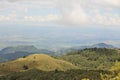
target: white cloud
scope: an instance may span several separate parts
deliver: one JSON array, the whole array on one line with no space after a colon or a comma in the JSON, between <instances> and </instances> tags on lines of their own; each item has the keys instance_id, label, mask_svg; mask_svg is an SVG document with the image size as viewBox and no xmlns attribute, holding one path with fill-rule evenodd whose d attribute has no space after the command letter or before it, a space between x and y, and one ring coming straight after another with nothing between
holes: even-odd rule
<instances>
[{"instance_id":1,"label":"white cloud","mask_svg":"<svg viewBox=\"0 0 120 80\"><path fill-rule=\"evenodd\" d=\"M63 1L59 2L59 5L57 6L60 11L60 12L62 16L61 18L62 18L61 22L66 24L75 25L79 25L88 23L88 16L84 10L79 3L78 3L71 1L65 0L67 1Z\"/></svg>"},{"instance_id":2,"label":"white cloud","mask_svg":"<svg viewBox=\"0 0 120 80\"><path fill-rule=\"evenodd\" d=\"M120 8L120 0L104 0L104 1L113 6L118 7Z\"/></svg>"},{"instance_id":3,"label":"white cloud","mask_svg":"<svg viewBox=\"0 0 120 80\"><path fill-rule=\"evenodd\" d=\"M111 1L110 2L107 0L98 0L100 1L96 0L98 1L92 0L83 0L85 1L79 0L67 0L63 1L58 1L58 3L57 7L60 11L62 16L61 21L63 23L66 25L67 24L72 25L70 24L75 25L88 25L92 24L103 25L120 25L120 15L119 11L118 13L111 10L118 9L120 9L117 7L119 7L118 5L120 1L116 0L113 1L115 2Z\"/></svg>"},{"instance_id":4,"label":"white cloud","mask_svg":"<svg viewBox=\"0 0 120 80\"><path fill-rule=\"evenodd\" d=\"M6 7L10 6L10 3L5 1L0 1L0 10L3 9L8 8Z\"/></svg>"},{"instance_id":5,"label":"white cloud","mask_svg":"<svg viewBox=\"0 0 120 80\"><path fill-rule=\"evenodd\" d=\"M0 15L0 22L9 21L11 19L7 16Z\"/></svg>"},{"instance_id":6,"label":"white cloud","mask_svg":"<svg viewBox=\"0 0 120 80\"><path fill-rule=\"evenodd\" d=\"M20 22L18 21L37 22L43 22L60 23L66 25L88 25L92 24L103 25L116 25L120 26L120 4L120 0L51 0L34 0L36 1L30 0L19 0L21 1L15 0L1 0L0 3L0 9L9 8L13 9L14 14L12 13L8 13L8 15L6 15L0 14L0 22L5 22L13 20L13 22L16 21ZM33 8L37 8L38 7L45 8L43 7L52 8L56 8L57 12L58 11L60 12L55 14L47 13L46 14L48 15L41 15L41 14L37 16L35 15L30 16L27 14L26 14L29 10L29 9ZM116 12L113 11L116 10Z\"/></svg>"},{"instance_id":7,"label":"white cloud","mask_svg":"<svg viewBox=\"0 0 120 80\"><path fill-rule=\"evenodd\" d=\"M120 24L120 15L118 14L113 13L115 14L113 14L108 12L102 13L101 14L99 10L95 10L94 13L94 14L95 15L91 16L91 20L93 24L106 25L114 25L119 26Z\"/></svg>"},{"instance_id":8,"label":"white cloud","mask_svg":"<svg viewBox=\"0 0 120 80\"><path fill-rule=\"evenodd\" d=\"M24 17L24 21L30 22L28 21L33 22L50 22L59 20L59 17L56 15L48 14L50 15L44 16L26 16Z\"/></svg>"},{"instance_id":9,"label":"white cloud","mask_svg":"<svg viewBox=\"0 0 120 80\"><path fill-rule=\"evenodd\" d=\"M7 15L0 15L0 22L5 22L3 23L7 22L5 23L10 22L14 22L19 21L17 18L17 13L13 11L13 12Z\"/></svg>"}]
</instances>

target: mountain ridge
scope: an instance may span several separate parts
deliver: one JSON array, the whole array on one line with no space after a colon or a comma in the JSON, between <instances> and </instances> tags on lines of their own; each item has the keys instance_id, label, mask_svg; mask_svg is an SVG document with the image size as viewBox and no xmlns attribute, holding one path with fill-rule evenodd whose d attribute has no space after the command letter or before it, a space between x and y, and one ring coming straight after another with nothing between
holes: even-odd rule
<instances>
[{"instance_id":1,"label":"mountain ridge","mask_svg":"<svg viewBox=\"0 0 120 80\"><path fill-rule=\"evenodd\" d=\"M58 53L64 55L63 53L66 53L77 50L82 50L86 48L118 48L113 46L113 45L105 43L98 43L96 44L83 46L78 46L65 49L62 49L58 51Z\"/></svg>"},{"instance_id":2,"label":"mountain ridge","mask_svg":"<svg viewBox=\"0 0 120 80\"><path fill-rule=\"evenodd\" d=\"M16 46L3 48L0 52L0 57L4 58L0 60L0 62L2 62L16 59L20 57L26 56L31 54L38 53L42 53L52 55L54 54L54 52L46 49L39 49L32 45L27 45L29 46ZM4 59L4 60L3 61L3 59Z\"/></svg>"},{"instance_id":3,"label":"mountain ridge","mask_svg":"<svg viewBox=\"0 0 120 80\"><path fill-rule=\"evenodd\" d=\"M93 49L94 47L99 48L116 48L114 46L109 44L103 43L99 43L92 45Z\"/></svg>"}]
</instances>

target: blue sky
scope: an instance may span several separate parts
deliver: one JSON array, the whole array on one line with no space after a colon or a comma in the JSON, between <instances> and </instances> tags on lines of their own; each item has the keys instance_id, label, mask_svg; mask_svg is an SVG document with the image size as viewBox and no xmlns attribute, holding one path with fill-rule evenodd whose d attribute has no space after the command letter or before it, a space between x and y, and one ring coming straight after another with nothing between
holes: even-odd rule
<instances>
[{"instance_id":1,"label":"blue sky","mask_svg":"<svg viewBox=\"0 0 120 80\"><path fill-rule=\"evenodd\" d=\"M55 41L61 43L55 46L59 45L68 46L75 44L75 45L80 44L87 44L91 43L104 42L113 44L119 46L120 44L120 16L120 0L0 0L0 46L10 45L16 42L22 41L25 42L32 42L27 44L36 44L39 42L40 44L43 43L42 45L51 44ZM8 43L6 42L10 42L10 44ZM49 42L52 41L53 41L53 42Z\"/></svg>"}]
</instances>

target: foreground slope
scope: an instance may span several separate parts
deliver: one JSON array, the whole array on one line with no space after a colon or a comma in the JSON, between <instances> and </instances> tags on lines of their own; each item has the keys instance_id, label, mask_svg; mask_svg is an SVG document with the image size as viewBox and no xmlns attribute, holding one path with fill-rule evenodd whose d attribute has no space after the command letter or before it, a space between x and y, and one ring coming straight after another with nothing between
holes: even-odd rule
<instances>
[{"instance_id":1,"label":"foreground slope","mask_svg":"<svg viewBox=\"0 0 120 80\"><path fill-rule=\"evenodd\" d=\"M35 69L30 69L32 70L28 70L23 72L18 72L10 74L5 76L1 76L0 79L1 80L102 80L101 77L100 73L101 74L108 74L108 75L112 73L109 71L95 70L77 70L79 69L75 70L60 71L50 71L48 72L42 71Z\"/></svg>"},{"instance_id":2,"label":"foreground slope","mask_svg":"<svg viewBox=\"0 0 120 80\"><path fill-rule=\"evenodd\" d=\"M0 73L1 75L13 72L16 72L29 69L34 69L32 68L41 70L45 71L48 71L57 70L55 69L60 70L64 70L62 71L70 69L75 69L76 67L72 64L66 61L56 59L44 54L33 54L31 55L30 55L26 57L17 59L17 60L12 61L4 63L1 63L0 66Z\"/></svg>"}]
</instances>

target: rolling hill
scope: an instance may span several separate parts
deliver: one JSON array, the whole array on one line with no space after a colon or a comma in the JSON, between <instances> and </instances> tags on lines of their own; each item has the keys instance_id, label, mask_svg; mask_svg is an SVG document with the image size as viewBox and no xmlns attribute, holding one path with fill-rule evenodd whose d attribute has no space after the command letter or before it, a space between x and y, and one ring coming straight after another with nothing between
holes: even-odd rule
<instances>
[{"instance_id":1,"label":"rolling hill","mask_svg":"<svg viewBox=\"0 0 120 80\"><path fill-rule=\"evenodd\" d=\"M73 65L73 64L66 61L61 60L53 58L47 55L43 54L34 54L30 55L26 57L16 59L16 60L3 63L0 64L0 75L7 74L13 72L17 72L26 70L31 69L37 69L45 71L52 71L57 69L58 70L62 70L62 71L70 69L76 69L77 67Z\"/></svg>"},{"instance_id":2,"label":"rolling hill","mask_svg":"<svg viewBox=\"0 0 120 80\"><path fill-rule=\"evenodd\" d=\"M30 54L32 55L22 57L15 60L3 63L0 64L0 80L111 80L115 78L119 77L120 73L119 74L120 69L119 66L120 64L118 63L120 60L120 50L118 49L97 48L96 48L85 48L87 49L79 50L74 50L70 52L66 55L58 56L55 58L45 54ZM120 79L115 79L118 80Z\"/></svg>"}]
</instances>

